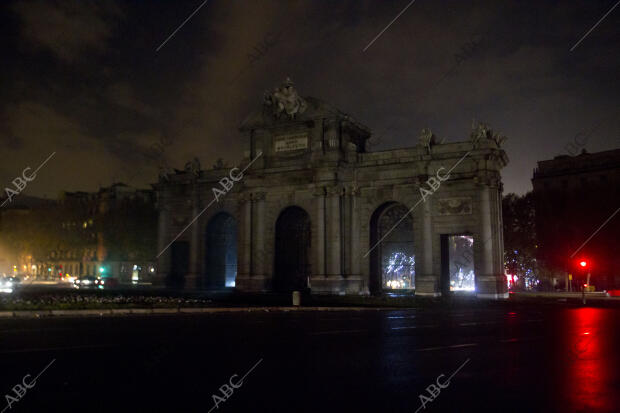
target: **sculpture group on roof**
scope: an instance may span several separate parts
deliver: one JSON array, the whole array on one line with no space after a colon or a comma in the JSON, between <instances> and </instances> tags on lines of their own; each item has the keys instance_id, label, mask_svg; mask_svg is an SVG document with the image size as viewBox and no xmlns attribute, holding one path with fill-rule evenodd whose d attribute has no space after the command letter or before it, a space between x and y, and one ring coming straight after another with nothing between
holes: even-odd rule
<instances>
[{"instance_id":1,"label":"sculpture group on roof","mask_svg":"<svg viewBox=\"0 0 620 413\"><path fill-rule=\"evenodd\" d=\"M277 118L283 113L287 115L289 119L295 119L296 115L303 113L307 107L307 103L297 92L293 86L293 82L288 77L280 87L276 87L272 92L266 91L264 95L264 105L271 109L273 115Z\"/></svg>"}]
</instances>

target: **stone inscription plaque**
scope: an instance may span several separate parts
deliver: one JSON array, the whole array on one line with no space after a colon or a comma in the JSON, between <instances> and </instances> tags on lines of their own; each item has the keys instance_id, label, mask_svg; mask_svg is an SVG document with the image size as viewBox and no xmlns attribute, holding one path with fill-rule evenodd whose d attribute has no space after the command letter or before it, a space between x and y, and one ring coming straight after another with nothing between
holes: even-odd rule
<instances>
[{"instance_id":1,"label":"stone inscription plaque","mask_svg":"<svg viewBox=\"0 0 620 413\"><path fill-rule=\"evenodd\" d=\"M275 152L281 152L298 150L302 149L306 149L308 146L308 137L306 133L299 133L295 134L290 134L277 136L275 139Z\"/></svg>"},{"instance_id":2,"label":"stone inscription plaque","mask_svg":"<svg viewBox=\"0 0 620 413\"><path fill-rule=\"evenodd\" d=\"M464 198L447 198L439 199L437 206L438 211L438 215L466 215L472 213L472 198L462 197Z\"/></svg>"}]
</instances>

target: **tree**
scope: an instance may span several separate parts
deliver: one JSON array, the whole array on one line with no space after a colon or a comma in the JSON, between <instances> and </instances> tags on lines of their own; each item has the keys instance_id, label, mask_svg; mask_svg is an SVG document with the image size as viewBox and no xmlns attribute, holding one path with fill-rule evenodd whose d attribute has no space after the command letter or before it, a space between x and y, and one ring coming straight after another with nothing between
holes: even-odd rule
<instances>
[{"instance_id":1,"label":"tree","mask_svg":"<svg viewBox=\"0 0 620 413\"><path fill-rule=\"evenodd\" d=\"M509 274L517 276L517 285L523 288L527 285L532 286L538 283L538 277L536 257L536 250L537 246L535 226L535 212L533 196L531 191L521 196L511 193L503 197L502 204L504 239L504 257L506 270Z\"/></svg>"},{"instance_id":2,"label":"tree","mask_svg":"<svg viewBox=\"0 0 620 413\"><path fill-rule=\"evenodd\" d=\"M158 214L152 202L137 198L135 199L128 199L118 203L112 208L101 214L97 218L96 228L102 238L106 253L104 259L115 261L141 260L145 261L152 260L156 252L157 238L157 220Z\"/></svg>"}]
</instances>

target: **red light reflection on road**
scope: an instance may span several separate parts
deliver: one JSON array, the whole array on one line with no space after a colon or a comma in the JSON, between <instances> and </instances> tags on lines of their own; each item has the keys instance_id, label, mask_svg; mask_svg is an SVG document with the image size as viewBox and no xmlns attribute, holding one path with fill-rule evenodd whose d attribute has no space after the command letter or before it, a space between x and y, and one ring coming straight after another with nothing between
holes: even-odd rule
<instances>
[{"instance_id":1,"label":"red light reflection on road","mask_svg":"<svg viewBox=\"0 0 620 413\"><path fill-rule=\"evenodd\" d=\"M572 318L568 327L567 345L569 346L566 374L563 379L564 397L571 409L587 411L611 410L613 405L614 383L614 373L604 355L605 345L605 330L601 328L606 314L604 309L588 308L581 308L571 311Z\"/></svg>"}]
</instances>

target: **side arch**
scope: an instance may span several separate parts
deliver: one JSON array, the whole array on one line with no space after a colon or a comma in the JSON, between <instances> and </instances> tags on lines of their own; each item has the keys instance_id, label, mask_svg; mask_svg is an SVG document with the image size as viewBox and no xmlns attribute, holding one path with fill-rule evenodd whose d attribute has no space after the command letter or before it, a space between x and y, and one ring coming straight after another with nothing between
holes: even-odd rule
<instances>
[{"instance_id":1,"label":"side arch","mask_svg":"<svg viewBox=\"0 0 620 413\"><path fill-rule=\"evenodd\" d=\"M406 206L397 202L389 201L376 208L370 219L370 242L369 249L371 249L369 260L369 289L371 294L379 294L388 290L413 291L415 287L415 259L414 238L413 217Z\"/></svg>"},{"instance_id":2,"label":"side arch","mask_svg":"<svg viewBox=\"0 0 620 413\"><path fill-rule=\"evenodd\" d=\"M208 289L221 289L227 287L234 287L236 282L237 268L237 223L234 217L226 212L220 212L211 218L206 227L206 235L205 274L203 278L202 287Z\"/></svg>"}]
</instances>

